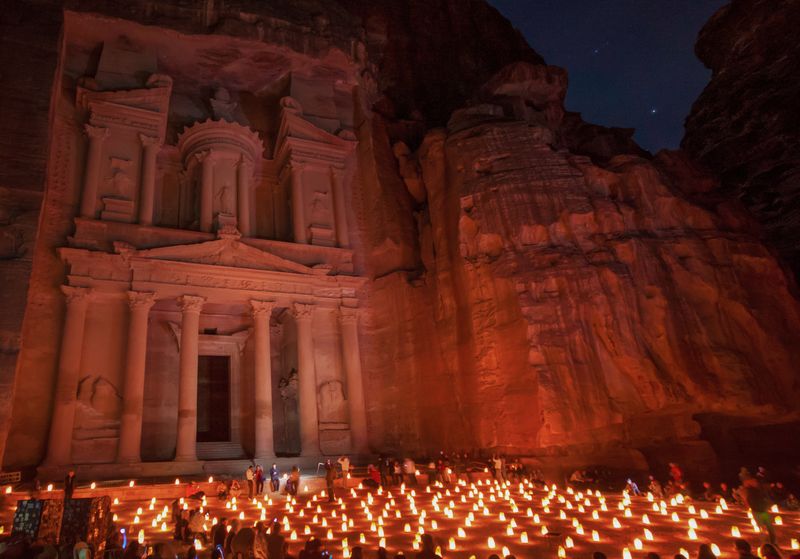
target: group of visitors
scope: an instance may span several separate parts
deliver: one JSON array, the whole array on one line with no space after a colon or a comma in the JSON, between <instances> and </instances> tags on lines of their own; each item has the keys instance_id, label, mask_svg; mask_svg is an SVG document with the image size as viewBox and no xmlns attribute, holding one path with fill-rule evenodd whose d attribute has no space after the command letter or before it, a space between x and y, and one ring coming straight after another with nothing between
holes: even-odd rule
<instances>
[{"instance_id":1,"label":"group of visitors","mask_svg":"<svg viewBox=\"0 0 800 559\"><path fill-rule=\"evenodd\" d=\"M269 475L270 488L272 492L278 492L280 488L280 472L277 464L273 463L267 474L261 465L253 463L246 469L245 478L248 488L248 498L252 499L256 495L260 495L264 493L265 481ZM291 471L297 470L297 476L299 480L299 469L295 465Z\"/></svg>"}]
</instances>

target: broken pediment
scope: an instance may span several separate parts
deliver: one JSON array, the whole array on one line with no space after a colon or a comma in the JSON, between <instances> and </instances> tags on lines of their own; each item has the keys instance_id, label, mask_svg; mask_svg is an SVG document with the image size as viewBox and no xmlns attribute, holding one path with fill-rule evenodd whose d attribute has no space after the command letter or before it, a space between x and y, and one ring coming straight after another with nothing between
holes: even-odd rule
<instances>
[{"instance_id":1,"label":"broken pediment","mask_svg":"<svg viewBox=\"0 0 800 559\"><path fill-rule=\"evenodd\" d=\"M216 240L195 244L167 246L135 252L135 257L139 258L192 263L210 265L303 274L314 274L311 268L264 251L246 244L234 237L225 237Z\"/></svg>"}]
</instances>

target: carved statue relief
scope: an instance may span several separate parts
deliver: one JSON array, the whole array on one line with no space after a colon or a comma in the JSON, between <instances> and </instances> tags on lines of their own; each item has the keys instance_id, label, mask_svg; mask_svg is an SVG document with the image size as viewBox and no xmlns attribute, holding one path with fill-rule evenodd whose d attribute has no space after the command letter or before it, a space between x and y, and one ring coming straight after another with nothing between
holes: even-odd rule
<instances>
[{"instance_id":1,"label":"carved statue relief","mask_svg":"<svg viewBox=\"0 0 800 559\"><path fill-rule=\"evenodd\" d=\"M223 87L219 87L215 92L213 97L210 101L215 120L224 120L230 122L237 122L236 113L238 103L232 100L229 91Z\"/></svg>"},{"instance_id":2,"label":"carved statue relief","mask_svg":"<svg viewBox=\"0 0 800 559\"><path fill-rule=\"evenodd\" d=\"M297 400L298 382L298 374L296 369L292 369L287 377L282 377L279 382L279 391L281 399L285 402L291 400Z\"/></svg>"},{"instance_id":3,"label":"carved statue relief","mask_svg":"<svg viewBox=\"0 0 800 559\"><path fill-rule=\"evenodd\" d=\"M232 193L232 187L227 183L223 183L218 190L216 196L217 200L216 200L219 213L223 214L232 215L235 213L233 208Z\"/></svg>"},{"instance_id":4,"label":"carved statue relief","mask_svg":"<svg viewBox=\"0 0 800 559\"><path fill-rule=\"evenodd\" d=\"M330 196L328 191L315 191L312 201L311 208L311 223L314 225L329 225L331 222L331 215Z\"/></svg>"},{"instance_id":5,"label":"carved statue relief","mask_svg":"<svg viewBox=\"0 0 800 559\"><path fill-rule=\"evenodd\" d=\"M117 428L122 404L122 399L116 387L104 377L91 375L83 378L80 382L77 395L78 409L76 413L76 429L84 432L83 438L93 438L92 435L101 436L99 432Z\"/></svg>"},{"instance_id":6,"label":"carved statue relief","mask_svg":"<svg viewBox=\"0 0 800 559\"><path fill-rule=\"evenodd\" d=\"M344 397L342 382L337 380L331 380L320 385L318 399L320 411L320 423L333 423L346 421L347 416Z\"/></svg>"},{"instance_id":7,"label":"carved statue relief","mask_svg":"<svg viewBox=\"0 0 800 559\"><path fill-rule=\"evenodd\" d=\"M110 195L120 199L133 200L133 190L134 182L130 175L132 164L130 160L115 157L111 157L110 161L111 175L106 179L107 187L107 191Z\"/></svg>"}]
</instances>

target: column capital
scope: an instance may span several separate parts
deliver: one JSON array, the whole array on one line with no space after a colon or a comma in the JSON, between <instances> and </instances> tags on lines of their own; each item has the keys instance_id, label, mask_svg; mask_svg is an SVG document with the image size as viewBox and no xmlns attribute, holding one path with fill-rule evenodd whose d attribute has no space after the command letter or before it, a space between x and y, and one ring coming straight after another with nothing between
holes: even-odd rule
<instances>
[{"instance_id":1,"label":"column capital","mask_svg":"<svg viewBox=\"0 0 800 559\"><path fill-rule=\"evenodd\" d=\"M216 160L215 153L213 149L209 149L200 151L193 154L194 158L200 163L205 163L214 164Z\"/></svg>"},{"instance_id":2,"label":"column capital","mask_svg":"<svg viewBox=\"0 0 800 559\"><path fill-rule=\"evenodd\" d=\"M158 147L160 144L160 138L151 136L141 133L140 132L139 137L141 143L144 148L154 147Z\"/></svg>"},{"instance_id":3,"label":"column capital","mask_svg":"<svg viewBox=\"0 0 800 559\"><path fill-rule=\"evenodd\" d=\"M183 295L178 298L178 303L183 313L200 313L206 300L205 297L189 295Z\"/></svg>"},{"instance_id":4,"label":"column capital","mask_svg":"<svg viewBox=\"0 0 800 559\"><path fill-rule=\"evenodd\" d=\"M360 309L351 307L339 307L339 319L341 323L346 324L356 324L361 313Z\"/></svg>"},{"instance_id":5,"label":"column capital","mask_svg":"<svg viewBox=\"0 0 800 559\"><path fill-rule=\"evenodd\" d=\"M292 313L294 317L298 321L312 320L312 315L316 305L312 304L302 303L294 303L292 307Z\"/></svg>"},{"instance_id":6,"label":"column capital","mask_svg":"<svg viewBox=\"0 0 800 559\"><path fill-rule=\"evenodd\" d=\"M250 300L251 308L251 313L254 318L260 316L265 315L268 319L271 315L272 311L275 307L276 304L275 301Z\"/></svg>"},{"instance_id":7,"label":"column capital","mask_svg":"<svg viewBox=\"0 0 800 559\"><path fill-rule=\"evenodd\" d=\"M238 159L236 164L238 168L243 168L246 170L250 167L251 171L254 166L254 162L249 156L243 155Z\"/></svg>"},{"instance_id":8,"label":"column capital","mask_svg":"<svg viewBox=\"0 0 800 559\"><path fill-rule=\"evenodd\" d=\"M148 310L152 307L156 300L155 293L149 292L128 291L127 293L129 306L131 310L138 309L143 309Z\"/></svg>"},{"instance_id":9,"label":"column capital","mask_svg":"<svg viewBox=\"0 0 800 559\"><path fill-rule=\"evenodd\" d=\"M108 137L109 133L109 129L107 128L96 126L89 124L84 124L84 130L87 136L92 140L102 140Z\"/></svg>"},{"instance_id":10,"label":"column capital","mask_svg":"<svg viewBox=\"0 0 800 559\"><path fill-rule=\"evenodd\" d=\"M65 299L68 305L79 304L87 302L93 291L89 288L72 286L62 285L61 290L65 297Z\"/></svg>"}]
</instances>

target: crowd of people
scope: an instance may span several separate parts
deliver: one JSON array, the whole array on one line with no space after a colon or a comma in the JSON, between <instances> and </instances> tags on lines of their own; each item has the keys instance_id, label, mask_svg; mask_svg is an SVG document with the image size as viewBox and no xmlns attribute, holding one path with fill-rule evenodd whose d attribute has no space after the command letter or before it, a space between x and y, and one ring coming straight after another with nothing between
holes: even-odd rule
<instances>
[{"instance_id":1,"label":"crowd of people","mask_svg":"<svg viewBox=\"0 0 800 559\"><path fill-rule=\"evenodd\" d=\"M279 522L257 522L253 527L243 526L238 518L221 518L208 532L200 504L207 497L196 482L186 483L184 498L172 502L173 547L164 542L142 547L137 540L122 541L121 532L111 526L102 557L109 559L156 559L182 556L188 559L197 559L196 541L210 548L212 558L292 559ZM753 475L746 467L739 470L739 486L731 487L725 483L703 482L701 491L695 491L681 468L675 463L670 463L663 483L654 475L647 476L643 490L633 478L627 478L624 489L632 496L641 496L649 491L655 499L668 499L679 494L685 498L712 502L724 499L750 509L754 519L763 529L770 541L759 547L757 557L748 541L735 539L735 550L739 559L783 559L777 546L770 509L774 503L785 509L799 510L798 501L782 482L772 479L765 467L758 467ZM412 485L422 483L449 485L463 479L469 483L477 472L489 473L499 482L545 484L544 475L537 469L524 464L520 459L494 454L487 458L461 453L440 452L436 457L417 462L412 459L381 455L376 464L368 464L364 485L390 487L402 484ZM246 484L247 499L264 494L265 488L274 493L282 492L290 496L297 495L300 482L300 469L295 465L284 477L275 463L266 472L260 464L252 463L244 473L242 482L236 479L216 482L216 497L221 500L244 496ZM56 559L64 555L52 546L33 547L23 535L0 543L0 559L28 558ZM353 468L348 457L342 456L337 461L328 460L324 463L326 492L330 501L336 501L337 480L341 478L340 486L347 489ZM613 476L596 468L575 470L567 479L569 485L590 487L601 482L609 482ZM311 537L298 554L297 559L329 559L324 541ZM421 550L413 554L418 559L437 559L439 555L430 534L422 535ZM70 547L68 556L74 559L93 559L91 547L80 541ZM673 559L717 559L708 545L700 544L695 558L675 555ZM71 499L75 486L75 472L69 472L64 483L64 499ZM365 559L365 551L357 545L350 550L352 559ZM389 559L387 550L379 547L370 557ZM645 554L641 559L661 559L653 552ZM606 559L603 553L595 552L591 559ZM406 557L402 551L392 555L396 559ZM496 555L490 555L488 559L502 559ZM419 480L423 471L427 480ZM799 553L788 559L800 559Z\"/></svg>"}]
</instances>

